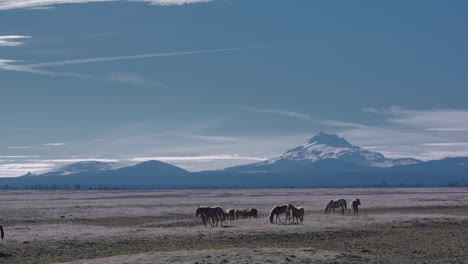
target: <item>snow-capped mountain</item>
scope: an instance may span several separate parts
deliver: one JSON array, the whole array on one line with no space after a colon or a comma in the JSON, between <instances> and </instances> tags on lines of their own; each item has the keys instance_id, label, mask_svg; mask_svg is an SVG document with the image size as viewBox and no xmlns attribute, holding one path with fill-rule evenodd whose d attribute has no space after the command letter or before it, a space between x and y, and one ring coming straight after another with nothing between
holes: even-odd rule
<instances>
[{"instance_id":1,"label":"snow-capped mountain","mask_svg":"<svg viewBox=\"0 0 468 264\"><path fill-rule=\"evenodd\" d=\"M46 175L50 174L59 175L67 175L79 173L84 172L92 172L108 170L114 169L116 165L115 163L102 162L96 161L82 161L76 163L70 164L62 167L55 171L47 173L45 173Z\"/></svg>"},{"instance_id":2,"label":"snow-capped mountain","mask_svg":"<svg viewBox=\"0 0 468 264\"><path fill-rule=\"evenodd\" d=\"M284 170L291 166L302 166L319 161L329 159L334 159L343 161L363 167L389 167L414 164L422 162L413 158L393 159L387 158L379 152L372 152L353 145L344 139L339 137L335 134L329 134L321 132L302 145L287 151L279 157L271 159L261 162L243 166L234 167L228 169L252 169L254 172L263 167L266 171L275 170Z\"/></svg>"},{"instance_id":3,"label":"snow-capped mountain","mask_svg":"<svg viewBox=\"0 0 468 264\"><path fill-rule=\"evenodd\" d=\"M279 157L268 161L269 163L273 163L279 160L308 160L312 162L325 159L337 159L349 162L360 166L371 167L390 167L400 165L406 165L419 163L420 161L411 158L397 159L390 159L378 152L372 152L353 145L344 139L339 137L335 134L329 134L321 132L304 144L288 151Z\"/></svg>"}]
</instances>

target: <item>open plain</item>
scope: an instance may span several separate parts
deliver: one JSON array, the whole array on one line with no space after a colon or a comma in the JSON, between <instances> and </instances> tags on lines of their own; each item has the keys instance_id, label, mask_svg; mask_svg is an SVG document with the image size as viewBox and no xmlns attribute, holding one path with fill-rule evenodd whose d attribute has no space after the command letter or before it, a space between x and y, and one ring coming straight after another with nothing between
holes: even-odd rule
<instances>
[{"instance_id":1,"label":"open plain","mask_svg":"<svg viewBox=\"0 0 468 264\"><path fill-rule=\"evenodd\" d=\"M0 245L0 263L209 263L468 263L468 188L393 188L389 189L255 189L233 190L165 190L143 191L3 191L0 195L0 224L5 228L5 239ZM258 209L259 217L255 218L223 222L223 227L204 227L201 220L195 217L195 205L220 206L225 209L243 207ZM270 209L275 205L289 202L305 208L305 218L303 224L282 223L270 224L268 217ZM362 204L359 217L354 216L348 211L344 217L338 213L325 216L324 209L329 200L344 197L348 202L359 197Z\"/></svg>"}]
</instances>

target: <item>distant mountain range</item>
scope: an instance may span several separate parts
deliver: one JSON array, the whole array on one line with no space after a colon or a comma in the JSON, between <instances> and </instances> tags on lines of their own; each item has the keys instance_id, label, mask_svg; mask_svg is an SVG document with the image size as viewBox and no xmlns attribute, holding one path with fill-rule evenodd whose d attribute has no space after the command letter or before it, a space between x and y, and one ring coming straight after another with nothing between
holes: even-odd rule
<instances>
[{"instance_id":1,"label":"distant mountain range","mask_svg":"<svg viewBox=\"0 0 468 264\"><path fill-rule=\"evenodd\" d=\"M265 187L317 187L398 186L468 186L468 158L450 158L425 162L411 158L391 159L377 152L372 152L353 145L334 134L329 134L321 132L302 145L287 151L279 157L256 163L213 171L191 172L163 162L153 160L122 168L116 168L116 164L93 161L76 163L65 166L57 170L38 175L30 174L15 178L6 178L0 179L0 187L35 188L40 185L79 186L111 186L147 188L220 188L235 187L242 188Z\"/></svg>"}]
</instances>

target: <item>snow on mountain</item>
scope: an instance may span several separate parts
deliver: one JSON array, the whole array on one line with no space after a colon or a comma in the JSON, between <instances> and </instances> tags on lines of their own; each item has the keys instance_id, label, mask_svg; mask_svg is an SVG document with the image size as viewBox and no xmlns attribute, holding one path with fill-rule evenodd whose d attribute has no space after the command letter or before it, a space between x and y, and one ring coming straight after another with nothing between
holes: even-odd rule
<instances>
[{"instance_id":1,"label":"snow on mountain","mask_svg":"<svg viewBox=\"0 0 468 264\"><path fill-rule=\"evenodd\" d=\"M57 170L52 172L50 172L47 174L66 175L74 174L82 172L103 171L106 170L114 169L116 164L115 163L111 163L94 161L83 161L64 166Z\"/></svg>"},{"instance_id":2,"label":"snow on mountain","mask_svg":"<svg viewBox=\"0 0 468 264\"><path fill-rule=\"evenodd\" d=\"M421 161L411 158L395 159L390 159L377 152L372 152L353 145L343 138L338 137L336 134L329 134L321 132L302 145L287 151L287 152L278 157L254 164L246 165L245 168L254 168L267 167L274 168L280 165L283 169L286 166L292 166L295 164L308 164L327 159L335 159L340 160L364 167L389 167L414 164L420 163ZM244 166L239 166L240 168Z\"/></svg>"},{"instance_id":3,"label":"snow on mountain","mask_svg":"<svg viewBox=\"0 0 468 264\"><path fill-rule=\"evenodd\" d=\"M335 134L329 134L321 132L304 144L288 151L279 157L268 161L267 162L271 164L279 160L308 160L313 162L325 159L337 159L349 162L358 165L368 167L390 167L398 165L406 165L419 163L419 161L411 158L401 159L389 159L380 153L376 152L372 152L353 145L344 139L339 137Z\"/></svg>"}]
</instances>

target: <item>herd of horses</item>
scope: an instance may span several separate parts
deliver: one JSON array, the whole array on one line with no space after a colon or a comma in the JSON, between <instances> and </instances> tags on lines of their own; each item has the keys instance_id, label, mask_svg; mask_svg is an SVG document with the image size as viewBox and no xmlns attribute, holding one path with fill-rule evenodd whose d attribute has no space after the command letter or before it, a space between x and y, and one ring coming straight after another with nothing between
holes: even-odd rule
<instances>
[{"instance_id":1,"label":"herd of horses","mask_svg":"<svg viewBox=\"0 0 468 264\"><path fill-rule=\"evenodd\" d=\"M219 221L222 228L222 222L226 220L236 220L240 218L248 218L252 217L257 218L258 214L257 209L253 208L250 209L246 208L231 209L223 210L220 206L211 207L197 205L196 210L196 218L200 217L205 227L209 224L213 227L218 226ZM295 206L290 203L288 204L277 205L272 208L269 217L270 223L281 223L281 219L280 215L285 214L285 222L299 223L303 222L305 212L304 208ZM330 214L333 209L334 214L336 208L341 208L341 214L344 215L347 208L347 203L345 199L338 199L336 200L332 200L327 203L325 210L325 214ZM358 208L361 204L359 199L355 199L350 202L350 208L354 214L358 217Z\"/></svg>"},{"instance_id":2,"label":"herd of horses","mask_svg":"<svg viewBox=\"0 0 468 264\"><path fill-rule=\"evenodd\" d=\"M257 218L258 213L257 209L253 208L250 209L246 208L231 209L223 210L220 206L212 207L203 207L198 205L196 208L196 217L201 217L203 223L206 228L209 223L213 227L218 226L219 221L222 227L222 221L229 220L236 220L240 218L248 218L252 217Z\"/></svg>"}]
</instances>

